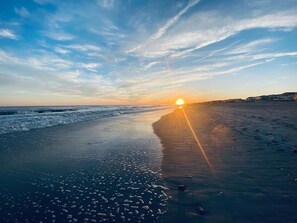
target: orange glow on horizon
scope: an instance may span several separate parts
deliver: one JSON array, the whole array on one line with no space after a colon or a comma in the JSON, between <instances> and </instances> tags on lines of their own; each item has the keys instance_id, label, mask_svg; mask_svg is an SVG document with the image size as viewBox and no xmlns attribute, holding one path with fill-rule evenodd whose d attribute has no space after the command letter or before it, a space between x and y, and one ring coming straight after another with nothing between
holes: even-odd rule
<instances>
[{"instance_id":1,"label":"orange glow on horizon","mask_svg":"<svg viewBox=\"0 0 297 223\"><path fill-rule=\"evenodd\" d=\"M177 98L172 94L162 97L159 95L152 97L143 97L139 100L128 100L112 99L104 98L106 99L90 98L83 98L78 96L58 97L54 97L46 95L40 95L36 95L32 98L28 97L17 98L13 96L7 96L4 100L0 101L0 106L73 106L101 105L171 105L175 104ZM183 96L187 98L187 101L183 103L197 103L205 101L209 101L205 98L200 97L198 98L189 94L183 94ZM42 100L38 97L42 96Z\"/></svg>"}]
</instances>

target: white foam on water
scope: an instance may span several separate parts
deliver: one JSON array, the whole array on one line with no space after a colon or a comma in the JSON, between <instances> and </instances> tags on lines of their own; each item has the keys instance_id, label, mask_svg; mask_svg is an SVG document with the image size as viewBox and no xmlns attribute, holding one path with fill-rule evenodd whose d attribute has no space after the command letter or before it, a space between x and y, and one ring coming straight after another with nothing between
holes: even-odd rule
<instances>
[{"instance_id":1,"label":"white foam on water","mask_svg":"<svg viewBox=\"0 0 297 223\"><path fill-rule=\"evenodd\" d=\"M158 110L167 108L169 107L163 106L74 106L70 107L60 106L58 107L0 107L0 134L2 134L20 131L27 131L33 129L43 128L50 127L58 125L62 125L84 121L88 121L98 119L109 117L119 116L125 114L135 113L142 112Z\"/></svg>"}]
</instances>

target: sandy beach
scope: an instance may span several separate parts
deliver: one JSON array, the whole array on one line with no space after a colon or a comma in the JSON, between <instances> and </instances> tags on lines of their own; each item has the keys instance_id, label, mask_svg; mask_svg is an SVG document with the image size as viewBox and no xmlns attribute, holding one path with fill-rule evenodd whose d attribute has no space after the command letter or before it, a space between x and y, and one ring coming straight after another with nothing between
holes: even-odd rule
<instances>
[{"instance_id":1,"label":"sandy beach","mask_svg":"<svg viewBox=\"0 0 297 223\"><path fill-rule=\"evenodd\" d=\"M158 121L153 124L154 130L159 137L163 146L163 157L161 167L163 176L169 189L167 193L170 197L168 204L168 212L164 221L172 222L297 222L297 196L297 102L258 102L256 103L212 103L196 104L185 106L184 110L203 149L209 161L209 166L191 132L182 109L177 109L172 113L164 116Z\"/></svg>"}]
</instances>

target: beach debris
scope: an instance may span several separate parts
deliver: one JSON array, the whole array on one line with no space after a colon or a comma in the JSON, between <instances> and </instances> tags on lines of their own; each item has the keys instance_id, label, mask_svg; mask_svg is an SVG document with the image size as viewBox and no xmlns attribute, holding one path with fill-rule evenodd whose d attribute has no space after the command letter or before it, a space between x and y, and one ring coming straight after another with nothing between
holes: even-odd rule
<instances>
[{"instance_id":1,"label":"beach debris","mask_svg":"<svg viewBox=\"0 0 297 223\"><path fill-rule=\"evenodd\" d=\"M187 186L185 185L178 185L178 190L181 191L185 191L187 188Z\"/></svg>"},{"instance_id":2,"label":"beach debris","mask_svg":"<svg viewBox=\"0 0 297 223\"><path fill-rule=\"evenodd\" d=\"M197 213L202 216L206 215L205 214L205 209L204 208L200 206L200 207L197 208Z\"/></svg>"}]
</instances>

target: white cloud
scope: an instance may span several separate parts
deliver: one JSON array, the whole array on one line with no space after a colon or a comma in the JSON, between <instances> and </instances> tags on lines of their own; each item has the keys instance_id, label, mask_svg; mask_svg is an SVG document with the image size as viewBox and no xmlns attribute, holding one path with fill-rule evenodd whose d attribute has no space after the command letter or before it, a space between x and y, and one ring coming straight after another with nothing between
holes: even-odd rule
<instances>
[{"instance_id":1,"label":"white cloud","mask_svg":"<svg viewBox=\"0 0 297 223\"><path fill-rule=\"evenodd\" d=\"M12 39L16 40L17 38L17 36L13 33L14 32L8 29L0 29L0 38L5 38Z\"/></svg>"},{"instance_id":2,"label":"white cloud","mask_svg":"<svg viewBox=\"0 0 297 223\"><path fill-rule=\"evenodd\" d=\"M71 40L75 38L73 35L63 32L48 32L50 33L46 33L45 35L50 38L58 41L66 41Z\"/></svg>"},{"instance_id":3,"label":"white cloud","mask_svg":"<svg viewBox=\"0 0 297 223\"><path fill-rule=\"evenodd\" d=\"M277 53L272 53L258 54L252 55L251 58L252 60L267 59L273 59L281 57L297 57L297 52L279 52Z\"/></svg>"},{"instance_id":4,"label":"white cloud","mask_svg":"<svg viewBox=\"0 0 297 223\"><path fill-rule=\"evenodd\" d=\"M155 62L151 62L147 64L143 65L144 70L148 70L149 69L155 65L160 64L160 62L154 61Z\"/></svg>"},{"instance_id":5,"label":"white cloud","mask_svg":"<svg viewBox=\"0 0 297 223\"><path fill-rule=\"evenodd\" d=\"M297 17L296 10L290 10L256 17L242 18L226 17L217 12L213 11L196 13L178 22L168 30L164 29L166 33L162 31L162 35L158 34L153 34L159 38L153 41L153 39L149 37L149 44L145 40L143 44L138 45L127 52L130 53L145 57L160 57L168 55L175 57L181 57L198 49L223 40L233 35L242 31L256 28L275 29L280 29L296 27L297 25Z\"/></svg>"},{"instance_id":6,"label":"white cloud","mask_svg":"<svg viewBox=\"0 0 297 223\"><path fill-rule=\"evenodd\" d=\"M55 47L54 50L56 53L62 54L66 54L70 53L70 51L66 49L59 47Z\"/></svg>"},{"instance_id":7,"label":"white cloud","mask_svg":"<svg viewBox=\"0 0 297 223\"><path fill-rule=\"evenodd\" d=\"M135 47L129 50L128 49L128 53L135 52L144 47L145 47L149 46L151 42L156 40L163 36L167 31L172 26L179 21L180 17L186 13L189 9L201 1L199 0L190 0L187 5L186 7L185 7L180 11L173 17L166 22L166 24L159 28L157 32L152 35L146 42Z\"/></svg>"},{"instance_id":8,"label":"white cloud","mask_svg":"<svg viewBox=\"0 0 297 223\"><path fill-rule=\"evenodd\" d=\"M70 45L66 45L63 47L67 48L80 51L100 51L101 49L101 48L95 45L87 44L74 44Z\"/></svg>"},{"instance_id":9,"label":"white cloud","mask_svg":"<svg viewBox=\"0 0 297 223\"><path fill-rule=\"evenodd\" d=\"M101 65L103 64L95 63L82 63L81 66L86 69L93 72L97 72L96 68L103 66Z\"/></svg>"},{"instance_id":10,"label":"white cloud","mask_svg":"<svg viewBox=\"0 0 297 223\"><path fill-rule=\"evenodd\" d=\"M62 70L69 69L75 67L76 62L75 64L73 61L64 59L53 54L43 51L37 55L29 57L24 58L15 56L8 53L0 50L0 63L8 65L10 64L19 65L27 65L37 70Z\"/></svg>"},{"instance_id":11,"label":"white cloud","mask_svg":"<svg viewBox=\"0 0 297 223\"><path fill-rule=\"evenodd\" d=\"M49 55L45 55L37 57L31 57L27 59L27 63L36 68L36 69L55 70L59 70L57 69L63 70L68 69L74 66L73 62L68 60L63 59L59 57L53 56L55 55L47 54Z\"/></svg>"},{"instance_id":12,"label":"white cloud","mask_svg":"<svg viewBox=\"0 0 297 223\"><path fill-rule=\"evenodd\" d=\"M229 61L233 62L244 61L266 60L276 59L282 57L297 57L297 52L295 51L291 51L293 52L284 52L266 53L251 53L236 55L238 54L229 54L228 52L220 55L224 58L219 59L222 61ZM214 60L217 60L215 57Z\"/></svg>"},{"instance_id":13,"label":"white cloud","mask_svg":"<svg viewBox=\"0 0 297 223\"><path fill-rule=\"evenodd\" d=\"M102 65L98 63L86 63L82 65L84 66L84 67L89 69L93 69L98 67Z\"/></svg>"},{"instance_id":14,"label":"white cloud","mask_svg":"<svg viewBox=\"0 0 297 223\"><path fill-rule=\"evenodd\" d=\"M121 71L124 77L117 81L122 84L118 88L124 89L135 99L140 99L145 95L153 95L157 91L159 95L164 93L163 90L172 94L178 86L182 86L188 83L213 78L217 76L235 74L244 70L271 62L276 59L282 57L297 57L297 52L290 52L268 53L267 54L261 53L256 56L251 54L245 55L247 57L236 60L236 55L232 56L232 59L225 59L224 56L226 52L221 51L223 58L219 61L215 58L209 58L213 60L206 61L202 64L197 65L193 64L190 66L186 65L177 69L165 70L160 69L154 73L150 70L142 71L141 68L132 74L133 78L124 79L128 73L132 73L129 69ZM253 40L250 45L252 45Z\"/></svg>"},{"instance_id":15,"label":"white cloud","mask_svg":"<svg viewBox=\"0 0 297 223\"><path fill-rule=\"evenodd\" d=\"M100 37L105 39L107 45L119 45L127 36L123 31L110 21L106 19L104 19L101 26L98 26L96 23L96 27L92 27L88 28L88 32L89 30L90 32L100 36Z\"/></svg>"},{"instance_id":16,"label":"white cloud","mask_svg":"<svg viewBox=\"0 0 297 223\"><path fill-rule=\"evenodd\" d=\"M256 40L236 46L231 50L227 53L232 54L232 53L236 54L247 53L253 52L254 54L255 52L263 50L263 46L277 41L276 39L268 38L263 38L265 39L260 39Z\"/></svg>"},{"instance_id":17,"label":"white cloud","mask_svg":"<svg viewBox=\"0 0 297 223\"><path fill-rule=\"evenodd\" d=\"M15 13L23 17L29 17L30 16L30 12L24 7L20 7L22 8L15 8Z\"/></svg>"},{"instance_id":18,"label":"white cloud","mask_svg":"<svg viewBox=\"0 0 297 223\"><path fill-rule=\"evenodd\" d=\"M182 15L184 15L189 9L201 1L199 0L190 0L186 7L182 9L179 13L169 20L168 20L166 24L159 29L159 30L150 38L154 40L158 39L165 34L167 30L177 22L179 22L178 21Z\"/></svg>"},{"instance_id":19,"label":"white cloud","mask_svg":"<svg viewBox=\"0 0 297 223\"><path fill-rule=\"evenodd\" d=\"M90 78L90 74L86 75L81 71L78 70L73 61L68 61L52 55L41 55L37 57L26 58L12 55L0 50L0 79L1 89L6 89L13 92L20 91L28 91L28 89L33 92L38 92L39 96L45 93L53 93L59 95L65 96L94 97L104 94L108 95L112 98L116 98L117 94L109 78L106 78L97 74ZM87 67L95 67L95 64L86 64Z\"/></svg>"},{"instance_id":20,"label":"white cloud","mask_svg":"<svg viewBox=\"0 0 297 223\"><path fill-rule=\"evenodd\" d=\"M99 6L100 6L107 9L112 9L114 6L115 0L98 0L97 2Z\"/></svg>"}]
</instances>

